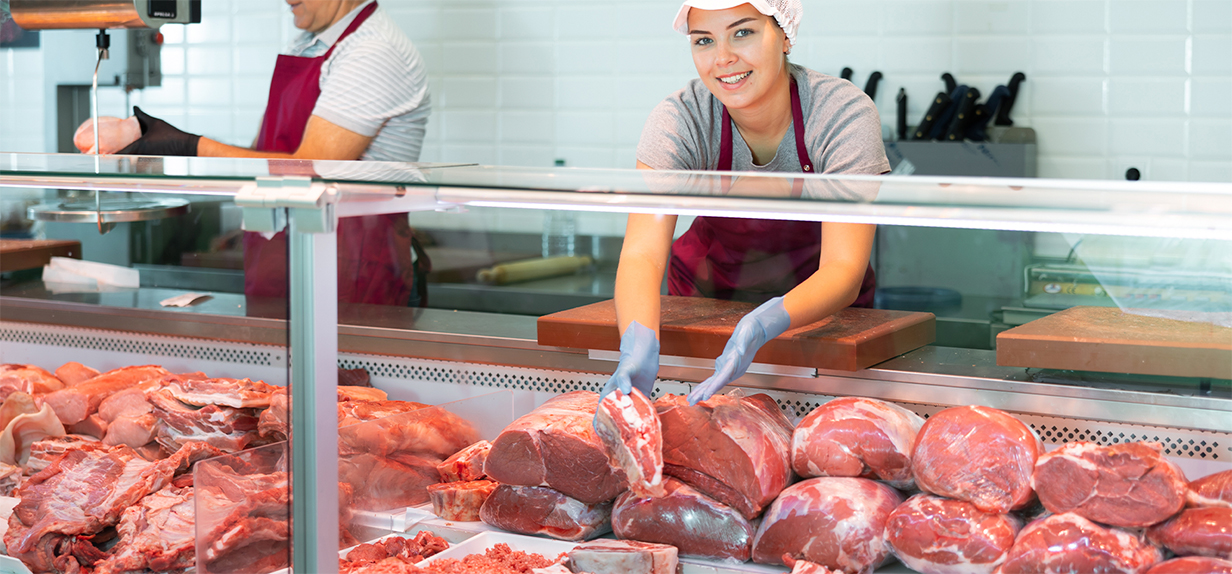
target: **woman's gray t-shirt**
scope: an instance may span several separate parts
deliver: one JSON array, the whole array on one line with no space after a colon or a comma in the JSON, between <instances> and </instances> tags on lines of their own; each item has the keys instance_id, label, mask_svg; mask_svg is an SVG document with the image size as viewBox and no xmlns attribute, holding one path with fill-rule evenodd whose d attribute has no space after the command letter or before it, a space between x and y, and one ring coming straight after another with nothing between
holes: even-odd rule
<instances>
[{"instance_id":1,"label":"woman's gray t-shirt","mask_svg":"<svg viewBox=\"0 0 1232 574\"><path fill-rule=\"evenodd\" d=\"M888 172L890 168L881 138L881 125L877 109L871 99L849 81L826 75L792 64L791 72L799 87L805 130L805 144L816 173L874 175ZM722 105L699 79L694 79L683 89L673 94L656 106L644 126L637 149L637 160L655 169L694 170L713 170L717 167L721 136ZM775 156L767 165L758 166L753 163L751 152L737 129L733 129L733 151L732 170L739 171L801 172L793 126L788 129Z\"/></svg>"}]
</instances>

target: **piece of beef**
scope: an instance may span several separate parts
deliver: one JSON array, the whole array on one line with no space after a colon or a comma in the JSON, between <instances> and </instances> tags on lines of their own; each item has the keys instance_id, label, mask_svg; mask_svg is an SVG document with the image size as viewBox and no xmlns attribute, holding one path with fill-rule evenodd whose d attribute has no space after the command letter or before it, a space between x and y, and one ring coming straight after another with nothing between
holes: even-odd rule
<instances>
[{"instance_id":1,"label":"piece of beef","mask_svg":"<svg viewBox=\"0 0 1232 574\"><path fill-rule=\"evenodd\" d=\"M554 397L528 414L514 421L494 440L484 466L484 473L502 484L524 486L546 486L585 503L597 503L611 500L626 489L627 483L623 473L609 467L605 449L591 426L598 401L597 393L586 391L574 391Z\"/></svg>"},{"instance_id":2,"label":"piece of beef","mask_svg":"<svg viewBox=\"0 0 1232 574\"><path fill-rule=\"evenodd\" d=\"M77 423L66 428L69 433L93 437L101 440L106 434L108 423L96 413ZM62 429L65 426L61 425Z\"/></svg>"},{"instance_id":3,"label":"piece of beef","mask_svg":"<svg viewBox=\"0 0 1232 574\"><path fill-rule=\"evenodd\" d=\"M29 459L33 443L48 437L55 437L65 435L64 428L49 405L43 405L38 412L18 415L9 422L0 433L0 463L24 466Z\"/></svg>"},{"instance_id":4,"label":"piece of beef","mask_svg":"<svg viewBox=\"0 0 1232 574\"><path fill-rule=\"evenodd\" d=\"M789 574L840 574L822 565L800 559L795 559L789 554L784 554L783 558L784 564L792 569Z\"/></svg>"},{"instance_id":5,"label":"piece of beef","mask_svg":"<svg viewBox=\"0 0 1232 574\"><path fill-rule=\"evenodd\" d=\"M1163 559L1160 550L1131 533L1117 528L1100 526L1076 514L1067 513L1052 515L1033 521L1021 531L1000 570L1000 574L1024 574L1074 572L1090 572L1135 574L1144 572Z\"/></svg>"},{"instance_id":6,"label":"piece of beef","mask_svg":"<svg viewBox=\"0 0 1232 574\"><path fill-rule=\"evenodd\" d=\"M753 561L766 564L782 564L782 556L786 554L838 570L867 573L884 563L890 556L890 547L886 539L886 523L891 513L903 500L902 495L888 486L868 479L840 477L820 477L805 480L787 488L766 511L754 539L752 557Z\"/></svg>"},{"instance_id":7,"label":"piece of beef","mask_svg":"<svg viewBox=\"0 0 1232 574\"><path fill-rule=\"evenodd\" d=\"M147 571L163 572L182 571L195 565L194 510L195 502L192 487L175 487L170 485L152 494L124 511L117 527L120 540L110 551L110 556L94 566L96 574L117 574Z\"/></svg>"},{"instance_id":8,"label":"piece of beef","mask_svg":"<svg viewBox=\"0 0 1232 574\"><path fill-rule=\"evenodd\" d=\"M676 574L679 565L676 547L668 545L628 540L599 539L581 543L568 553L565 563L572 572L594 574Z\"/></svg>"},{"instance_id":9,"label":"piece of beef","mask_svg":"<svg viewBox=\"0 0 1232 574\"><path fill-rule=\"evenodd\" d=\"M925 574L991 574L1006 558L1023 523L1011 514L992 514L979 511L971 503L943 498L927 494L918 494L897 507L891 514L886 525L887 539L894 554L912 570Z\"/></svg>"},{"instance_id":10,"label":"piece of beef","mask_svg":"<svg viewBox=\"0 0 1232 574\"><path fill-rule=\"evenodd\" d=\"M473 481L440 483L428 486L427 491L433 507L433 511L437 516L446 520L461 521L480 521L479 513L483 504L497 486L494 481L486 480L475 480Z\"/></svg>"},{"instance_id":11,"label":"piece of beef","mask_svg":"<svg viewBox=\"0 0 1232 574\"><path fill-rule=\"evenodd\" d=\"M1030 482L1036 461L1044 451L1042 443L1027 425L1005 412L984 406L949 407L931 416L920 429L912 454L912 470L918 487L925 492L971 502L981 511L999 514L1024 507L1034 499Z\"/></svg>"},{"instance_id":12,"label":"piece of beef","mask_svg":"<svg viewBox=\"0 0 1232 574\"><path fill-rule=\"evenodd\" d=\"M715 396L694 406L689 406L684 395L665 395L655 402L662 426L664 474L677 478L709 496L740 511L748 519L754 519L793 479L790 463L791 424L782 413L769 405L774 401L764 394L746 397L733 393Z\"/></svg>"},{"instance_id":13,"label":"piece of beef","mask_svg":"<svg viewBox=\"0 0 1232 574\"><path fill-rule=\"evenodd\" d=\"M195 515L198 525L197 559L199 571L213 573L261 573L285 568L289 563L289 514L290 510L289 475L284 471L243 474L224 464L203 464L196 469L194 486L196 500Z\"/></svg>"},{"instance_id":14,"label":"piece of beef","mask_svg":"<svg viewBox=\"0 0 1232 574\"><path fill-rule=\"evenodd\" d=\"M163 368L152 365L120 368L107 372L75 386L49 393L43 397L45 402L53 408L63 424L70 425L80 422L97 411L99 404L105 399L115 393L134 386L146 381L158 379L171 374Z\"/></svg>"},{"instance_id":15,"label":"piece of beef","mask_svg":"<svg viewBox=\"0 0 1232 574\"><path fill-rule=\"evenodd\" d=\"M108 427L102 442L109 445L126 445L136 449L148 444L155 440L157 436L158 420L152 413L135 416L122 416L113 421Z\"/></svg>"},{"instance_id":16,"label":"piece of beef","mask_svg":"<svg viewBox=\"0 0 1232 574\"><path fill-rule=\"evenodd\" d=\"M249 379L209 378L188 378L178 377L166 381L164 387L172 396L185 404L202 407L209 405L225 406L235 408L251 408L264 409L270 407L270 396L277 387L262 382Z\"/></svg>"},{"instance_id":17,"label":"piece of beef","mask_svg":"<svg viewBox=\"0 0 1232 574\"><path fill-rule=\"evenodd\" d=\"M634 389L628 396L618 390L608 394L598 406L593 428L604 445L611 467L620 469L626 476L630 490L645 496L661 496L663 492L663 440L661 426L655 407L640 390Z\"/></svg>"},{"instance_id":18,"label":"piece of beef","mask_svg":"<svg viewBox=\"0 0 1232 574\"><path fill-rule=\"evenodd\" d=\"M1180 511L1185 505L1188 485L1181 469L1163 456L1162 446L1157 443L1135 442L1103 446L1089 442L1072 442L1039 457L1031 481L1040 501L1049 511L1057 514L1071 512L1105 525L1124 527L1146 527L1164 520Z\"/></svg>"},{"instance_id":19,"label":"piece of beef","mask_svg":"<svg viewBox=\"0 0 1232 574\"><path fill-rule=\"evenodd\" d=\"M337 385L340 387L364 387L371 388L370 374L364 368L348 369L339 368L337 371Z\"/></svg>"},{"instance_id":20,"label":"piece of beef","mask_svg":"<svg viewBox=\"0 0 1232 574\"><path fill-rule=\"evenodd\" d=\"M10 364L0 364L0 401L4 400L10 394L14 392L24 392L31 395L49 393L64 388L64 383L54 375L42 368L32 365Z\"/></svg>"},{"instance_id":21,"label":"piece of beef","mask_svg":"<svg viewBox=\"0 0 1232 574\"><path fill-rule=\"evenodd\" d=\"M264 444L257 430L258 417L255 410L213 405L198 408L183 404L165 388L147 393L147 397L153 406L153 414L158 420L155 439L167 450L174 451L187 441L203 441L227 452L237 452L250 446Z\"/></svg>"},{"instance_id":22,"label":"piece of beef","mask_svg":"<svg viewBox=\"0 0 1232 574\"><path fill-rule=\"evenodd\" d=\"M1232 507L1232 469L1199 478L1189 483L1188 505L1194 507L1219 506Z\"/></svg>"},{"instance_id":23,"label":"piece of beef","mask_svg":"<svg viewBox=\"0 0 1232 574\"><path fill-rule=\"evenodd\" d=\"M77 362L68 362L55 370L55 376L62 381L66 387L70 387L75 386L99 375L99 371Z\"/></svg>"},{"instance_id":24,"label":"piece of beef","mask_svg":"<svg viewBox=\"0 0 1232 574\"><path fill-rule=\"evenodd\" d=\"M486 476L483 471L484 463L491 448L491 443L485 440L481 440L465 448L450 456L437 467L442 481L447 482L470 481L480 480Z\"/></svg>"},{"instance_id":25,"label":"piece of beef","mask_svg":"<svg viewBox=\"0 0 1232 574\"><path fill-rule=\"evenodd\" d=\"M339 480L350 485L353 490L353 504L356 509L364 510L381 511L418 505L429 501L428 487L439 482L439 475L436 469L439 459L420 457L408 454L399 454L389 457L363 453L355 453L339 457Z\"/></svg>"},{"instance_id":26,"label":"piece of beef","mask_svg":"<svg viewBox=\"0 0 1232 574\"><path fill-rule=\"evenodd\" d=\"M858 477L881 480L897 488L909 490L915 488L911 472L911 452L916 436L924 420L904 407L874 399L846 397L834 399L813 410L796 426L792 441L792 465L795 472L802 477L835 476Z\"/></svg>"},{"instance_id":27,"label":"piece of beef","mask_svg":"<svg viewBox=\"0 0 1232 574\"><path fill-rule=\"evenodd\" d=\"M479 516L483 522L492 526L520 534L543 535L558 539L575 541L595 538L610 531L611 502L601 503L585 503L550 488L533 486L519 486L503 484L495 489L482 506Z\"/></svg>"},{"instance_id":28,"label":"piece of beef","mask_svg":"<svg viewBox=\"0 0 1232 574\"><path fill-rule=\"evenodd\" d=\"M1232 560L1209 557L1192 556L1171 559L1157 564L1146 571L1146 574L1232 574Z\"/></svg>"},{"instance_id":29,"label":"piece of beef","mask_svg":"<svg viewBox=\"0 0 1232 574\"><path fill-rule=\"evenodd\" d=\"M660 497L642 497L630 491L623 494L617 499L612 512L612 528L617 538L668 544L678 548L680 555L722 560L729 559L744 562L750 558L756 528L736 510L705 495L675 478L668 477L664 481L664 494Z\"/></svg>"},{"instance_id":30,"label":"piece of beef","mask_svg":"<svg viewBox=\"0 0 1232 574\"><path fill-rule=\"evenodd\" d=\"M1152 527L1147 531L1149 540L1166 547L1179 556L1194 555L1218 557L1232 559L1232 508L1226 507L1188 508L1178 515L1161 524Z\"/></svg>"}]
</instances>

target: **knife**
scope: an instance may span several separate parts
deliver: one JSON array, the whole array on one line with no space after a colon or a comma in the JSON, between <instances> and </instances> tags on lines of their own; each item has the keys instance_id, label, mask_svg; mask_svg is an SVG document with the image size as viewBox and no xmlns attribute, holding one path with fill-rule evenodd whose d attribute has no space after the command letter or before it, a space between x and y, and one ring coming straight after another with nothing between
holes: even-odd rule
<instances>
[{"instance_id":1,"label":"knife","mask_svg":"<svg viewBox=\"0 0 1232 574\"><path fill-rule=\"evenodd\" d=\"M852 69L848 67L844 67L841 72L840 78L846 80L851 81L853 73Z\"/></svg>"},{"instance_id":2,"label":"knife","mask_svg":"<svg viewBox=\"0 0 1232 574\"><path fill-rule=\"evenodd\" d=\"M950 106L951 98L949 94L945 92L939 92L934 98L924 117L919 123L914 131L912 139L917 140L927 140L931 131L939 116Z\"/></svg>"},{"instance_id":3,"label":"knife","mask_svg":"<svg viewBox=\"0 0 1232 574\"><path fill-rule=\"evenodd\" d=\"M1025 81L1026 77L1022 72L1017 72L1013 74L1007 87L1009 92L1008 97L1003 100L997 111L995 124L1003 126L1013 126L1013 121L1008 117L1015 101L1021 82Z\"/></svg>"},{"instance_id":4,"label":"knife","mask_svg":"<svg viewBox=\"0 0 1232 574\"><path fill-rule=\"evenodd\" d=\"M976 118L975 110L981 94L977 88L970 86L953 107L955 111L943 139L947 141L962 141L967 130Z\"/></svg>"},{"instance_id":5,"label":"knife","mask_svg":"<svg viewBox=\"0 0 1232 574\"><path fill-rule=\"evenodd\" d=\"M970 140L980 142L988 140L987 125L996 113L998 108L1009 94L1009 90L1006 86L1002 85L995 88L985 104L977 104L973 122L966 132L966 138Z\"/></svg>"},{"instance_id":6,"label":"knife","mask_svg":"<svg viewBox=\"0 0 1232 574\"><path fill-rule=\"evenodd\" d=\"M951 94L957 89L958 85L954 77L950 73L946 72L941 75L941 79L944 81L946 93Z\"/></svg>"},{"instance_id":7,"label":"knife","mask_svg":"<svg viewBox=\"0 0 1232 574\"><path fill-rule=\"evenodd\" d=\"M880 71L874 71L870 76L867 81L864 91L869 98L875 100L875 98L879 81L882 79L883 75Z\"/></svg>"},{"instance_id":8,"label":"knife","mask_svg":"<svg viewBox=\"0 0 1232 574\"><path fill-rule=\"evenodd\" d=\"M908 99L904 88L901 87L896 98L897 106L896 127L899 140L908 140L907 114L907 107Z\"/></svg>"},{"instance_id":9,"label":"knife","mask_svg":"<svg viewBox=\"0 0 1232 574\"><path fill-rule=\"evenodd\" d=\"M943 140L947 130L954 117L957 107L963 102L969 87L966 85L959 85L950 95L951 104L940 114L929 133L928 139L933 140Z\"/></svg>"}]
</instances>

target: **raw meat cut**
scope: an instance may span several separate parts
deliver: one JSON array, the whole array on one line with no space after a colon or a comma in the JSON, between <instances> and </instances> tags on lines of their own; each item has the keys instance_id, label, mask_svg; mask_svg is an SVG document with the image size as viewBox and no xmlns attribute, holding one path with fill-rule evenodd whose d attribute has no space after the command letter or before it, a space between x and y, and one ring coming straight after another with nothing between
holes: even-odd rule
<instances>
[{"instance_id":1,"label":"raw meat cut","mask_svg":"<svg viewBox=\"0 0 1232 574\"><path fill-rule=\"evenodd\" d=\"M1135 574L1144 572L1163 558L1159 549L1124 530L1098 525L1076 514L1066 513L1053 515L1033 521L1022 530L999 572L1003 574L1033 574L1043 572L1090 572Z\"/></svg>"},{"instance_id":2,"label":"raw meat cut","mask_svg":"<svg viewBox=\"0 0 1232 574\"><path fill-rule=\"evenodd\" d=\"M284 440L288 437L289 421L288 415L289 399L286 388L275 388L270 397L270 407L261 412L258 426L259 434L274 441ZM339 403L355 401L384 401L388 398L385 392L375 388L347 386L338 386L337 391ZM420 405L408 410L414 410L428 406L417 403L405 403L409 405ZM344 426L341 422L347 415L340 409L339 417L340 421L340 426Z\"/></svg>"},{"instance_id":3,"label":"raw meat cut","mask_svg":"<svg viewBox=\"0 0 1232 574\"><path fill-rule=\"evenodd\" d=\"M73 425L67 427L68 432L72 434L84 435L96 438L101 439L105 436L108 423L104 420L97 413L91 415L84 420ZM65 428L63 424L61 428ZM57 424L59 424L58 417Z\"/></svg>"},{"instance_id":4,"label":"raw meat cut","mask_svg":"<svg viewBox=\"0 0 1232 574\"><path fill-rule=\"evenodd\" d=\"M1232 560L1225 560L1217 558L1192 556L1176 558L1159 563L1147 570L1145 574L1232 574Z\"/></svg>"},{"instance_id":5,"label":"raw meat cut","mask_svg":"<svg viewBox=\"0 0 1232 574\"><path fill-rule=\"evenodd\" d=\"M798 560L794 558L789 554L785 554L783 557L784 564L792 569L789 574L840 574L824 566L804 560Z\"/></svg>"},{"instance_id":6,"label":"raw meat cut","mask_svg":"<svg viewBox=\"0 0 1232 574\"><path fill-rule=\"evenodd\" d=\"M124 416L118 418L108 426L103 440L104 444L113 445L126 445L136 449L148 444L156 439L158 419L152 414L144 414L137 416Z\"/></svg>"},{"instance_id":7,"label":"raw meat cut","mask_svg":"<svg viewBox=\"0 0 1232 574\"><path fill-rule=\"evenodd\" d=\"M10 394L14 392L24 392L28 394L40 394L52 392L64 388L64 383L53 374L39 367L32 365L8 364L0 364L0 400L4 400Z\"/></svg>"},{"instance_id":8,"label":"raw meat cut","mask_svg":"<svg viewBox=\"0 0 1232 574\"><path fill-rule=\"evenodd\" d=\"M584 503L597 503L611 500L627 488L624 473L611 468L604 448L592 426L599 394L588 391L572 391L552 398L536 409L507 426L494 441L485 463L484 470L489 477L503 484L523 486L547 486Z\"/></svg>"},{"instance_id":9,"label":"raw meat cut","mask_svg":"<svg viewBox=\"0 0 1232 574\"><path fill-rule=\"evenodd\" d=\"M1192 507L1221 506L1232 507L1232 469L1203 477L1190 482L1189 486L1188 503Z\"/></svg>"},{"instance_id":10,"label":"raw meat cut","mask_svg":"<svg viewBox=\"0 0 1232 574\"><path fill-rule=\"evenodd\" d=\"M587 504L549 488L533 486L519 486L503 484L495 489L482 506L480 516L483 523L516 533L548 536L564 540L584 540L597 537L610 531L611 502Z\"/></svg>"},{"instance_id":11,"label":"raw meat cut","mask_svg":"<svg viewBox=\"0 0 1232 574\"><path fill-rule=\"evenodd\" d=\"M604 445L611 467L620 469L626 476L630 490L642 496L661 496L664 491L662 483L663 463L663 440L660 422L655 408L648 398L637 389L633 389L629 396L618 390L608 394L598 406L593 428Z\"/></svg>"},{"instance_id":12,"label":"raw meat cut","mask_svg":"<svg viewBox=\"0 0 1232 574\"><path fill-rule=\"evenodd\" d=\"M595 574L677 574L678 563L677 548L669 545L627 540L600 539L582 543L569 552L565 563L572 572Z\"/></svg>"},{"instance_id":13,"label":"raw meat cut","mask_svg":"<svg viewBox=\"0 0 1232 574\"><path fill-rule=\"evenodd\" d=\"M45 405L36 413L18 415L10 421L0 434L0 463L20 465L25 465L30 455L32 444L47 437L61 436L65 434L64 429L50 406Z\"/></svg>"},{"instance_id":14,"label":"raw meat cut","mask_svg":"<svg viewBox=\"0 0 1232 574\"><path fill-rule=\"evenodd\" d=\"M468 421L446 410L416 403L400 401L349 401L340 404L340 408L349 407L350 411L339 430L340 454L365 453L389 457L404 453L436 458L434 465L479 440L478 433ZM393 403L400 403L403 407L394 407Z\"/></svg>"},{"instance_id":15,"label":"raw meat cut","mask_svg":"<svg viewBox=\"0 0 1232 574\"><path fill-rule=\"evenodd\" d=\"M202 464L196 469L194 486L196 499L195 516L201 533L197 546L198 569L209 573L259 573L285 568L289 563L289 519L290 505L288 473L284 471L241 475L233 468L220 464Z\"/></svg>"},{"instance_id":16,"label":"raw meat cut","mask_svg":"<svg viewBox=\"0 0 1232 574\"><path fill-rule=\"evenodd\" d=\"M339 481L351 485L353 492L353 507L362 510L381 511L418 505L429 501L428 486L439 483L439 475L436 469L439 458L424 458L404 453L397 454L389 457L363 453L355 453L339 457Z\"/></svg>"},{"instance_id":17,"label":"raw meat cut","mask_svg":"<svg viewBox=\"0 0 1232 574\"><path fill-rule=\"evenodd\" d=\"M144 498L136 505L124 510L117 528L120 540L109 552L110 556L95 565L94 574L117 574L147 571L164 572L187 569L195 565L194 512L193 488L168 486Z\"/></svg>"},{"instance_id":18,"label":"raw meat cut","mask_svg":"<svg viewBox=\"0 0 1232 574\"><path fill-rule=\"evenodd\" d=\"M40 405L36 402L35 398L26 392L17 391L10 394L0 405L0 429L7 427L10 422L15 418L22 415L39 413L40 409Z\"/></svg>"},{"instance_id":19,"label":"raw meat cut","mask_svg":"<svg viewBox=\"0 0 1232 574\"><path fill-rule=\"evenodd\" d=\"M13 493L20 484L23 475L22 468L18 466L0 463L0 496L12 496Z\"/></svg>"},{"instance_id":20,"label":"raw meat cut","mask_svg":"<svg viewBox=\"0 0 1232 574\"><path fill-rule=\"evenodd\" d=\"M172 453L187 441L203 441L227 452L237 452L251 445L265 444L257 432L258 417L254 409L242 409L212 405L196 408L183 404L164 388L146 394L154 408L154 415L159 421L156 431L156 441Z\"/></svg>"},{"instance_id":21,"label":"raw meat cut","mask_svg":"<svg viewBox=\"0 0 1232 574\"><path fill-rule=\"evenodd\" d=\"M433 507L433 511L437 516L447 520L462 521L480 521L479 511L483 504L497 486L496 482L488 480L472 480L474 481L453 482L434 484L427 487L427 491Z\"/></svg>"},{"instance_id":22,"label":"raw meat cut","mask_svg":"<svg viewBox=\"0 0 1232 574\"><path fill-rule=\"evenodd\" d=\"M555 564L558 558L548 558L540 554L513 550L505 543L497 543L483 552L468 555L460 559L438 559L424 566L431 569L424 571L433 574L443 573L458 574L519 574L541 568L545 568Z\"/></svg>"},{"instance_id":23,"label":"raw meat cut","mask_svg":"<svg viewBox=\"0 0 1232 574\"><path fill-rule=\"evenodd\" d=\"M901 494L886 485L868 479L839 477L819 477L805 480L789 487L774 501L763 517L753 542L752 561L767 564L782 564L784 553L837 570L866 573L886 562L890 555L890 547L886 539L886 523L891 513L903 500Z\"/></svg>"},{"instance_id":24,"label":"raw meat cut","mask_svg":"<svg viewBox=\"0 0 1232 574\"><path fill-rule=\"evenodd\" d=\"M366 387L371 388L370 374L364 368L348 369L338 368L337 373L337 385L340 387ZM378 399L364 399L367 400L383 400L388 397L383 396Z\"/></svg>"},{"instance_id":25,"label":"raw meat cut","mask_svg":"<svg viewBox=\"0 0 1232 574\"><path fill-rule=\"evenodd\" d=\"M149 380L156 380L171 374L163 368L152 365L126 367L110 371L80 384L47 394L42 399L53 408L63 424L67 426L80 422L97 411L99 404L105 399L115 393Z\"/></svg>"},{"instance_id":26,"label":"raw meat cut","mask_svg":"<svg viewBox=\"0 0 1232 574\"><path fill-rule=\"evenodd\" d=\"M340 562L339 574L367 574L377 572L398 572L402 571L415 572L415 570L406 570L396 569L398 565L413 564L437 554L449 548L448 542L428 531L420 531L412 539L395 536L369 544L362 544L351 550ZM387 568L371 568L378 564Z\"/></svg>"},{"instance_id":27,"label":"raw meat cut","mask_svg":"<svg viewBox=\"0 0 1232 574\"><path fill-rule=\"evenodd\" d=\"M340 377L338 388L338 398L339 402L355 401L383 401L388 400L388 394L383 390L363 385L352 385L344 384ZM353 370L366 372L361 369Z\"/></svg>"},{"instance_id":28,"label":"raw meat cut","mask_svg":"<svg viewBox=\"0 0 1232 574\"><path fill-rule=\"evenodd\" d=\"M1185 505L1188 485L1181 469L1163 456L1162 446L1157 443L1135 442L1103 446L1089 442L1071 442L1038 458L1031 483L1044 507L1054 513L1072 512L1101 524L1123 527L1143 527L1158 523L1179 512Z\"/></svg>"},{"instance_id":29,"label":"raw meat cut","mask_svg":"<svg viewBox=\"0 0 1232 574\"><path fill-rule=\"evenodd\" d=\"M144 382L113 394L100 402L97 413L101 418L109 423L121 417L130 416L138 416L153 412L153 406L146 397L146 392L158 389L161 385L161 380L156 379Z\"/></svg>"},{"instance_id":30,"label":"raw meat cut","mask_svg":"<svg viewBox=\"0 0 1232 574\"><path fill-rule=\"evenodd\" d=\"M482 479L486 476L483 471L484 462L491 447L491 443L485 440L481 440L465 448L450 456L437 467L438 471L443 482L473 481Z\"/></svg>"},{"instance_id":31,"label":"raw meat cut","mask_svg":"<svg viewBox=\"0 0 1232 574\"><path fill-rule=\"evenodd\" d=\"M716 396L690 407L684 395L664 395L654 403L662 424L664 474L677 478L716 500L735 508L750 520L759 515L793 479L790 463L791 425L769 397L763 394L746 397L735 392Z\"/></svg>"},{"instance_id":32,"label":"raw meat cut","mask_svg":"<svg viewBox=\"0 0 1232 574\"><path fill-rule=\"evenodd\" d=\"M188 405L200 406L215 405L236 408L255 408L264 409L270 407L270 396L277 387L262 382L249 379L237 379L219 378L215 379L177 378L165 382L164 388L175 398Z\"/></svg>"},{"instance_id":33,"label":"raw meat cut","mask_svg":"<svg viewBox=\"0 0 1232 574\"><path fill-rule=\"evenodd\" d=\"M47 467L58 457L71 450L81 450L92 451L96 450L109 451L114 449L90 437L75 435L63 435L65 436L49 437L36 441L31 444L30 456L25 465L26 475L31 476Z\"/></svg>"},{"instance_id":34,"label":"raw meat cut","mask_svg":"<svg viewBox=\"0 0 1232 574\"><path fill-rule=\"evenodd\" d=\"M120 118L108 116L101 116L97 118L98 124L98 151L94 146L95 135L94 130L94 119L88 119L81 124L74 134L73 143L81 153L91 154L100 153L105 155L114 154L125 148L143 135L140 125L136 117Z\"/></svg>"},{"instance_id":35,"label":"raw meat cut","mask_svg":"<svg viewBox=\"0 0 1232 574\"><path fill-rule=\"evenodd\" d=\"M832 400L811 411L797 426L792 439L792 467L800 477L835 476L858 477L881 480L897 488L909 490L915 488L911 472L911 452L918 430L925 420L901 406L874 399L846 397Z\"/></svg>"},{"instance_id":36,"label":"raw meat cut","mask_svg":"<svg viewBox=\"0 0 1232 574\"><path fill-rule=\"evenodd\" d=\"M1166 547L1179 556L1196 555L1232 559L1232 508L1226 507L1188 508L1168 521L1150 528L1147 532L1149 540Z\"/></svg>"},{"instance_id":37,"label":"raw meat cut","mask_svg":"<svg viewBox=\"0 0 1232 574\"><path fill-rule=\"evenodd\" d=\"M675 478L668 477L664 481L665 494L661 497L640 497L632 492L626 492L617 499L612 512L612 528L617 538L638 540L672 545L678 548L680 555L723 560L728 559L744 562L750 558L756 528L736 510L706 496Z\"/></svg>"},{"instance_id":38,"label":"raw meat cut","mask_svg":"<svg viewBox=\"0 0 1232 574\"><path fill-rule=\"evenodd\" d=\"M887 540L894 554L911 569L922 574L991 574L1006 558L1022 525L1021 521L1013 515L983 513L970 503L919 493L897 507L890 515L886 527Z\"/></svg>"},{"instance_id":39,"label":"raw meat cut","mask_svg":"<svg viewBox=\"0 0 1232 574\"><path fill-rule=\"evenodd\" d=\"M99 375L99 371L76 362L69 362L56 369L55 376L62 381L65 386L70 387L77 385Z\"/></svg>"},{"instance_id":40,"label":"raw meat cut","mask_svg":"<svg viewBox=\"0 0 1232 574\"><path fill-rule=\"evenodd\" d=\"M983 406L949 407L931 416L920 429L912 454L912 470L918 487L925 492L971 502L981 511L999 514L1024 507L1032 501L1033 493L1030 483L1036 461L1044 451L1042 443L1027 425L1003 411Z\"/></svg>"}]
</instances>

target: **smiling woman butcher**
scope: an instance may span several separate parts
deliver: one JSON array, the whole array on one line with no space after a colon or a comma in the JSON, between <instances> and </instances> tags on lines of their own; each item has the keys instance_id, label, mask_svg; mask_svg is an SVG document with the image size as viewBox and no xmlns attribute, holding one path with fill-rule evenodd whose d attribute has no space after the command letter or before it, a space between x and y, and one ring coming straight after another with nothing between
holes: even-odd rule
<instances>
[{"instance_id":1,"label":"smiling woman butcher","mask_svg":"<svg viewBox=\"0 0 1232 574\"><path fill-rule=\"evenodd\" d=\"M638 169L791 172L874 175L889 172L878 114L873 102L851 83L788 62L803 10L800 0L685 0L676 17L673 28L688 36L698 77L658 105L647 120L637 150ZM790 328L813 323L850 305L871 307L875 279L868 263L875 230L872 225L775 221L699 216L687 232L673 243L676 216L629 215L614 293L621 336L621 360L604 390L639 388L649 396L658 370L659 289L666 269L670 294L740 300L764 303L739 322L711 376L690 394L690 403L704 400L746 371L759 346Z\"/></svg>"}]
</instances>

